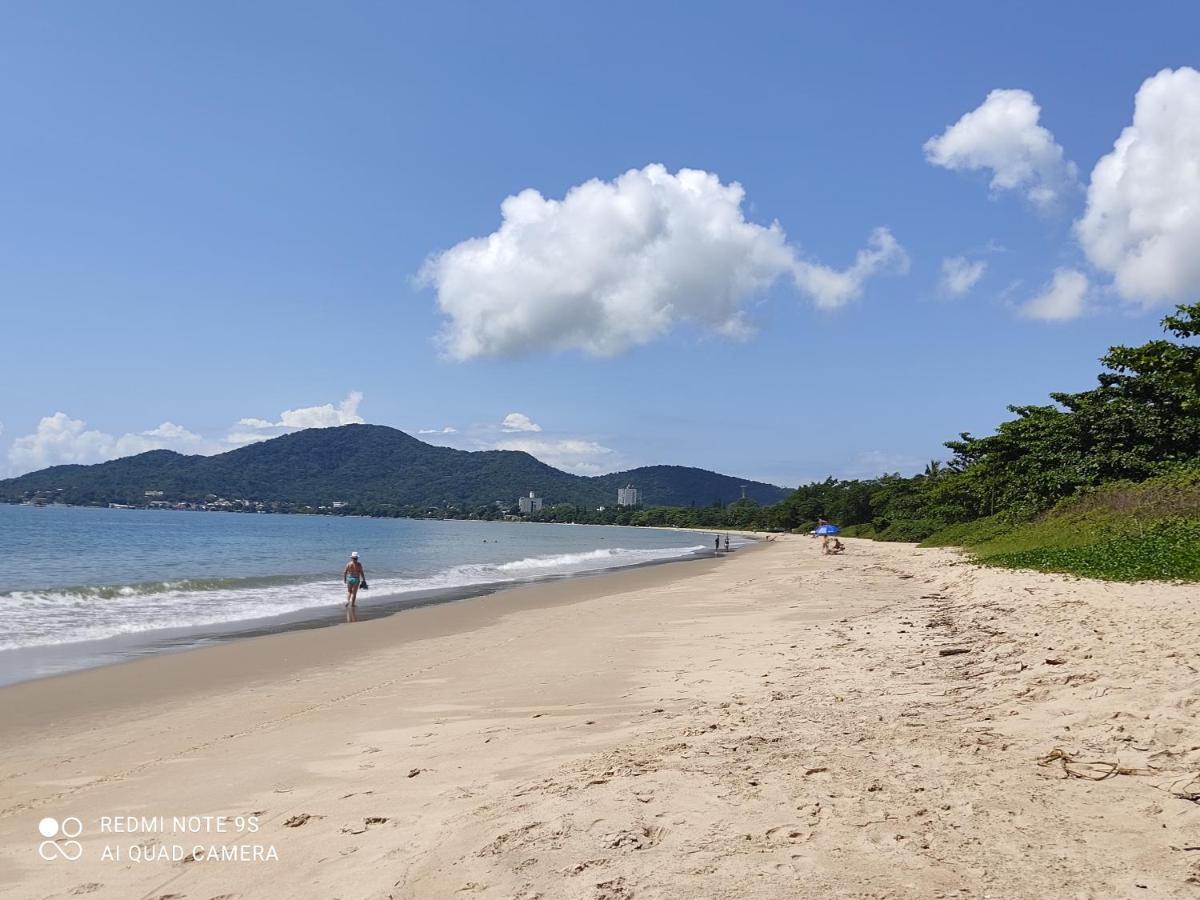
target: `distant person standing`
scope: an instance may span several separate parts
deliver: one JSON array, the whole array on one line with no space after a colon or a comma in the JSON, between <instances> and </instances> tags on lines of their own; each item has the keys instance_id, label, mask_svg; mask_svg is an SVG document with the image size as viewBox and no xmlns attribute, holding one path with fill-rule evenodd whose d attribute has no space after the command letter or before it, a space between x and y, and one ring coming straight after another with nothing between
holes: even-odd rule
<instances>
[{"instance_id":1,"label":"distant person standing","mask_svg":"<svg viewBox=\"0 0 1200 900\"><path fill-rule=\"evenodd\" d=\"M720 553L720 535L715 535L714 538L714 549L716 553Z\"/></svg>"},{"instance_id":2,"label":"distant person standing","mask_svg":"<svg viewBox=\"0 0 1200 900\"><path fill-rule=\"evenodd\" d=\"M730 541L729 536L727 533L724 538L724 550L729 553L730 547Z\"/></svg>"},{"instance_id":3,"label":"distant person standing","mask_svg":"<svg viewBox=\"0 0 1200 900\"><path fill-rule=\"evenodd\" d=\"M347 590L347 598L344 605L350 607L355 605L358 591L365 582L365 571L360 561L358 551L354 551L342 574Z\"/></svg>"}]
</instances>

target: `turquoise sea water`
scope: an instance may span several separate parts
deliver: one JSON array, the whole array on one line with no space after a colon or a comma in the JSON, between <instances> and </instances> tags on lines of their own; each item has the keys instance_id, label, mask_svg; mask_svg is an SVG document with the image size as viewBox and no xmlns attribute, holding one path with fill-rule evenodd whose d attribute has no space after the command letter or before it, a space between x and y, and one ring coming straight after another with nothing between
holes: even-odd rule
<instances>
[{"instance_id":1,"label":"turquoise sea water","mask_svg":"<svg viewBox=\"0 0 1200 900\"><path fill-rule=\"evenodd\" d=\"M340 575L351 550L360 552L371 588L358 599L364 615L433 599L448 599L516 583L710 554L711 536L650 529L585 526L52 507L0 505L0 683L229 637L249 630L329 616L345 599Z\"/></svg>"}]
</instances>

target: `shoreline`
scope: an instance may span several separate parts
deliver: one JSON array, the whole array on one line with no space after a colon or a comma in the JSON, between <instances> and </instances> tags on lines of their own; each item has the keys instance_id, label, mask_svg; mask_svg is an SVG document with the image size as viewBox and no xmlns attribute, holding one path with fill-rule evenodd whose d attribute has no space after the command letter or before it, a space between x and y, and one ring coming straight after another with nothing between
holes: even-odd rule
<instances>
[{"instance_id":1,"label":"shoreline","mask_svg":"<svg viewBox=\"0 0 1200 900\"><path fill-rule=\"evenodd\" d=\"M1195 587L1114 583L974 566L950 551L848 539L845 556L823 557L808 539L790 535L750 553L518 588L489 599L425 608L352 628L286 633L0 689L0 892L12 897L383 897L586 898L985 896L1195 897L1200 873L1200 720L1200 651L1179 638L1200 597ZM103 817L254 817L256 835L100 832ZM38 822L45 816L80 818L82 859L69 865L38 859ZM184 852L197 845L248 846L273 847L278 860L221 865ZM166 854L146 861L101 859L113 847Z\"/></svg>"},{"instance_id":2,"label":"shoreline","mask_svg":"<svg viewBox=\"0 0 1200 900\"><path fill-rule=\"evenodd\" d=\"M679 564L719 564L719 558L709 555L636 564L603 571L518 583L481 586L472 591L389 608L361 608L358 622L344 622L345 611L340 602L317 620L299 619L251 634L228 634L210 644L186 647L0 684L0 721L5 723L6 738L27 725L41 723L48 707L55 717L80 715L90 710L91 698L77 702L87 692L95 691L119 704L121 696L137 702L174 697L181 685L195 683L198 691L220 690L253 679L290 676L316 665L339 665L355 654L402 647L410 642L445 636L490 624L509 614L567 605L626 590L648 590L688 576L668 570ZM746 545L744 551L757 549L755 545Z\"/></svg>"},{"instance_id":3,"label":"shoreline","mask_svg":"<svg viewBox=\"0 0 1200 900\"><path fill-rule=\"evenodd\" d=\"M62 643L37 644L0 650L0 688L35 680L104 667L150 656L179 653L272 634L347 625L341 592L335 584L330 591L331 601L265 615L207 623L160 627ZM358 621L365 622L409 612L422 607L477 599L529 585L603 576L633 569L713 558L712 549L692 549L686 554L681 547L679 555L600 568L435 587L421 587L388 594L386 586L362 597L357 609ZM751 549L752 542L736 549Z\"/></svg>"}]
</instances>

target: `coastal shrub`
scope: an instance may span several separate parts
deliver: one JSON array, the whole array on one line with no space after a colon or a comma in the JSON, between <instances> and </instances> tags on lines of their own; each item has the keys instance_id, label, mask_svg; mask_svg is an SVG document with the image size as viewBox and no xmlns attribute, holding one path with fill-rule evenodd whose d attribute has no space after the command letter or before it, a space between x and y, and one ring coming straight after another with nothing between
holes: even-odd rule
<instances>
[{"instance_id":1,"label":"coastal shrub","mask_svg":"<svg viewBox=\"0 0 1200 900\"><path fill-rule=\"evenodd\" d=\"M1200 471L1186 465L1138 484L1122 481L1080 491L1047 512L1021 523L1004 514L946 528L924 541L925 546L957 545L969 549L974 559L983 564L1027 568L1123 581L1150 579L1200 580Z\"/></svg>"},{"instance_id":2,"label":"coastal shrub","mask_svg":"<svg viewBox=\"0 0 1200 900\"><path fill-rule=\"evenodd\" d=\"M1009 552L986 555L980 561L993 565L1035 569L1117 581L1166 580L1200 581L1200 520L1174 520L1154 524L1144 529L1126 531L1106 538L1071 546L1044 546Z\"/></svg>"},{"instance_id":3,"label":"coastal shrub","mask_svg":"<svg viewBox=\"0 0 1200 900\"><path fill-rule=\"evenodd\" d=\"M876 539L882 541L907 542L921 542L939 529L939 523L929 519L912 519L894 522L878 533Z\"/></svg>"},{"instance_id":4,"label":"coastal shrub","mask_svg":"<svg viewBox=\"0 0 1200 900\"><path fill-rule=\"evenodd\" d=\"M921 546L928 547L962 546L967 547L975 546L1000 537L1015 528L1015 523L1007 516L995 515L973 521L953 524L938 530L921 542Z\"/></svg>"},{"instance_id":5,"label":"coastal shrub","mask_svg":"<svg viewBox=\"0 0 1200 900\"><path fill-rule=\"evenodd\" d=\"M847 537L875 539L877 534L873 524L865 523L864 524L852 525L843 529L840 534Z\"/></svg>"}]
</instances>

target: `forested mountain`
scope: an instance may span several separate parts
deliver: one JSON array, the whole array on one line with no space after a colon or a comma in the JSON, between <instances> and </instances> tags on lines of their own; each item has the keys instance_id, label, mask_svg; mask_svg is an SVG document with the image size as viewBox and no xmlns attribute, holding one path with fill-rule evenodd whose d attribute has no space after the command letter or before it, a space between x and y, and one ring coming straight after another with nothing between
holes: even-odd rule
<instances>
[{"instance_id":1,"label":"forested mountain","mask_svg":"<svg viewBox=\"0 0 1200 900\"><path fill-rule=\"evenodd\" d=\"M527 453L514 451L465 451L426 444L394 428L372 425L350 425L332 428L309 429L212 456L187 456L162 449L99 464L57 466L0 482L0 501L17 502L36 497L73 504L146 504L148 492L163 492L159 501L201 503L211 497L259 501L273 508L291 509L346 504L342 509L379 514L395 514L433 507L470 509L499 500L509 503L533 490L549 504L614 505L617 488L632 484L640 489L646 504L685 506L732 502L744 495L766 505L780 500L788 493L782 488L688 467L656 466L596 477L575 476L542 463Z\"/></svg>"}]
</instances>

